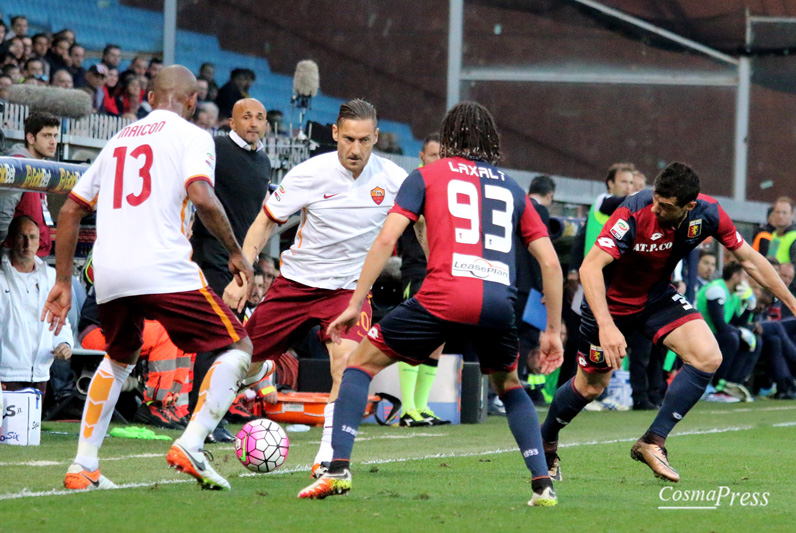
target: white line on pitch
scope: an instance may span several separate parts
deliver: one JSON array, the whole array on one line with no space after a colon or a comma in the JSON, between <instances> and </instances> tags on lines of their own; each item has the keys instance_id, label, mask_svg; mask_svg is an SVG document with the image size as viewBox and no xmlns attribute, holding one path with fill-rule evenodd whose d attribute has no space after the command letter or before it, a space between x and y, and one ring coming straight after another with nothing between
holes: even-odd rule
<instances>
[{"instance_id":1,"label":"white line on pitch","mask_svg":"<svg viewBox=\"0 0 796 533\"><path fill-rule=\"evenodd\" d=\"M445 453L433 454L417 457L410 457L361 461L361 465L384 464L442 458L457 458L517 452L517 447L464 453ZM0 501L30 497L57 496L76 493L75 492L61 489L55 489L47 491L34 492L25 489L16 493L0 494ZM723 428L714 428L706 430L697 430L674 433L670 436L678 436L701 435L742 431L753 429L753 425ZM142 482L123 484L112 490L132 488L140 488L152 486L158 484L172 484L192 482L194 480L174 479L169 479L150 482ZM635 441L637 438L624 438L599 441L593 441L569 443L562 443L560 447L571 447L609 444ZM310 465L298 465L291 468L279 470L271 474L246 473L230 477L249 477L263 475L271 475L286 474L310 470ZM776 424L776 427L782 427L786 424L796 425L796 422Z\"/></svg>"}]
</instances>

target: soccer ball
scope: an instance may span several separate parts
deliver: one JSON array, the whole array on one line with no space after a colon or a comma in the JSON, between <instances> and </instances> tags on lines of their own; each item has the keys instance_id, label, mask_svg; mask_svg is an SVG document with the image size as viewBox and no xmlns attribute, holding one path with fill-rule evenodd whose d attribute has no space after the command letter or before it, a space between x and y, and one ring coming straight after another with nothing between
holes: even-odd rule
<instances>
[{"instance_id":1,"label":"soccer ball","mask_svg":"<svg viewBox=\"0 0 796 533\"><path fill-rule=\"evenodd\" d=\"M245 467L255 472L270 472L275 470L283 464L288 456L289 446L289 440L283 428L275 422L267 419L257 419L245 424L238 433L235 442L236 456Z\"/></svg>"}]
</instances>

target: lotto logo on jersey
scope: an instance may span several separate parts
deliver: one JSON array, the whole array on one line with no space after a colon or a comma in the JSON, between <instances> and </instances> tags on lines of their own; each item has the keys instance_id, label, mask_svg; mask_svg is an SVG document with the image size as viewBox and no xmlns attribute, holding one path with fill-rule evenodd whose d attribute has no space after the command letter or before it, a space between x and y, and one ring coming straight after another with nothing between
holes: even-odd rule
<instances>
[{"instance_id":1,"label":"lotto logo on jersey","mask_svg":"<svg viewBox=\"0 0 796 533\"><path fill-rule=\"evenodd\" d=\"M371 190L371 197L377 205L381 205L385 197L385 191L382 187L377 187Z\"/></svg>"},{"instance_id":2,"label":"lotto logo on jersey","mask_svg":"<svg viewBox=\"0 0 796 533\"><path fill-rule=\"evenodd\" d=\"M618 240L621 240L630 229L628 222L624 220L620 219L613 226L610 231L613 236Z\"/></svg>"},{"instance_id":3,"label":"lotto logo on jersey","mask_svg":"<svg viewBox=\"0 0 796 533\"><path fill-rule=\"evenodd\" d=\"M597 364L601 364L605 361L603 348L594 345L590 345L589 356L590 361Z\"/></svg>"},{"instance_id":4,"label":"lotto logo on jersey","mask_svg":"<svg viewBox=\"0 0 796 533\"><path fill-rule=\"evenodd\" d=\"M473 278L505 285L510 287L510 273L508 265L501 262L493 260L489 261L480 257L454 253L452 264L452 275L458 277Z\"/></svg>"},{"instance_id":5,"label":"lotto logo on jersey","mask_svg":"<svg viewBox=\"0 0 796 533\"><path fill-rule=\"evenodd\" d=\"M375 340L378 340L379 336L379 331L374 325L368 332L368 337L369 337Z\"/></svg>"},{"instance_id":6,"label":"lotto logo on jersey","mask_svg":"<svg viewBox=\"0 0 796 533\"><path fill-rule=\"evenodd\" d=\"M694 238L698 237L701 233L702 225L702 219L698 219L693 221L689 222L688 233L688 238Z\"/></svg>"}]
</instances>

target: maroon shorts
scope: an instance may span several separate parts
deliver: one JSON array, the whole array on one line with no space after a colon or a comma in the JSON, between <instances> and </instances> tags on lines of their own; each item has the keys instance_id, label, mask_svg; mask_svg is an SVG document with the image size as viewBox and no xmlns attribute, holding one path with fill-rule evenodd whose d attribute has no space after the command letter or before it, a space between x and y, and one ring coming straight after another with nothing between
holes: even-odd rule
<instances>
[{"instance_id":1,"label":"maroon shorts","mask_svg":"<svg viewBox=\"0 0 796 533\"><path fill-rule=\"evenodd\" d=\"M208 286L198 290L174 293L132 296L115 299L98 306L101 324L106 341L106 351L112 359L124 359L143 346L144 319L159 321L166 330L173 343L182 350L190 353L214 351L234 343L247 336L243 327L227 306Z\"/></svg>"},{"instance_id":2,"label":"maroon shorts","mask_svg":"<svg viewBox=\"0 0 796 533\"><path fill-rule=\"evenodd\" d=\"M319 339L322 343L331 339L326 333L327 326L346 309L354 290L337 289L333 290L310 287L279 276L269 289L264 300L255 310L245 327L254 346L253 360L258 362L278 357L292 346L301 342L314 326L320 325ZM358 342L365 337L371 326L372 310L369 297L363 306L359 322L341 337Z\"/></svg>"}]
</instances>

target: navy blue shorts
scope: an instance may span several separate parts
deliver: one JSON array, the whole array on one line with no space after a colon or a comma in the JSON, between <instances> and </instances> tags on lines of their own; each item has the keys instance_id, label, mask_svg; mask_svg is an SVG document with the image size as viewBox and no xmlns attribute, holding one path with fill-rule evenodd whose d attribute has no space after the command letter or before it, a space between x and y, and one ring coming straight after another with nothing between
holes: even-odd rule
<instances>
[{"instance_id":1,"label":"navy blue shorts","mask_svg":"<svg viewBox=\"0 0 796 533\"><path fill-rule=\"evenodd\" d=\"M627 339L632 331L640 331L643 335L654 343L661 346L666 336L678 327L689 321L702 319L702 315L685 298L672 288L665 296L651 303L640 312L632 315L613 317L615 324ZM578 364L585 371L589 373L602 373L612 370L606 363L599 339L599 329L595 319L584 299L580 329L580 336L578 356Z\"/></svg>"},{"instance_id":2,"label":"navy blue shorts","mask_svg":"<svg viewBox=\"0 0 796 533\"><path fill-rule=\"evenodd\" d=\"M490 374L497 371L510 372L517 368L519 344L515 327L501 329L484 327L477 325L452 322L441 319L428 312L415 298L411 298L394 309L368 331L368 338L373 345L390 357L416 366L426 361L436 348L450 339L469 340L478 357L482 374Z\"/></svg>"}]
</instances>

